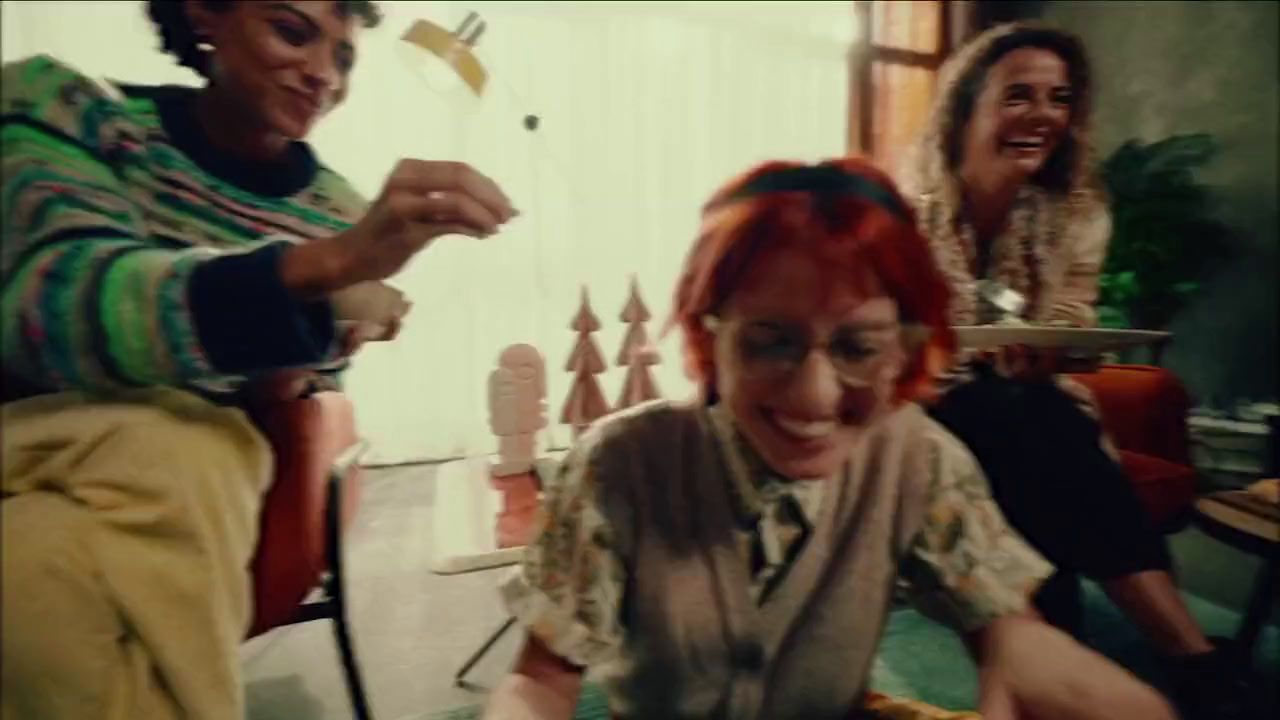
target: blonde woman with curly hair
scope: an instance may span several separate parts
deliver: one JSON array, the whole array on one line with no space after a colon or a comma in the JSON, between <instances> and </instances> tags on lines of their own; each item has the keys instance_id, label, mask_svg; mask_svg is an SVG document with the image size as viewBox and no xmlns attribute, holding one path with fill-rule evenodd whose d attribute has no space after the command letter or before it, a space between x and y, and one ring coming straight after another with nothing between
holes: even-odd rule
<instances>
[{"instance_id":1,"label":"blonde woman with curly hair","mask_svg":"<svg viewBox=\"0 0 1280 720\"><path fill-rule=\"evenodd\" d=\"M935 104L923 135L898 176L953 295L948 318L952 326L1012 322L1083 327L1095 326L1098 280L1110 233L1110 216L1090 164L1089 139L1091 72L1082 42L1072 34L1037 24L1015 23L990 29L959 50L943 68ZM1171 574L1171 560L1162 535L1153 528L1099 426L1086 390L1010 352L993 359L975 358L956 368L930 413L969 446L990 479L995 499L1012 524L1060 570L1036 595L1036 607L1050 621L1078 635L1081 618L1079 575L1095 579L1169 661L1171 683L1191 718L1231 718L1243 710L1230 707L1229 673L1222 656L1186 609Z\"/></svg>"}]
</instances>

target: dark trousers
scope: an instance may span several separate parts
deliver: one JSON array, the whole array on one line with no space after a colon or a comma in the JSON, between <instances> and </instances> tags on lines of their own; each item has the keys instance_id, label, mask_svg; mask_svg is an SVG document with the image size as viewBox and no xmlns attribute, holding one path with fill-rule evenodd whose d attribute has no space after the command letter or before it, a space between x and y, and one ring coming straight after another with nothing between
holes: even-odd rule
<instances>
[{"instance_id":1,"label":"dark trousers","mask_svg":"<svg viewBox=\"0 0 1280 720\"><path fill-rule=\"evenodd\" d=\"M994 498L1012 526L1059 570L1036 593L1034 605L1050 622L1079 637L1081 621L1080 576L1102 581L1146 570L1171 568L1170 557L1163 536L1154 528L1122 469L1099 447L1101 427L1079 408L1075 400L1050 381L1014 381L980 368L976 379L953 388L930 409L930 414L969 447L988 477Z\"/></svg>"}]
</instances>

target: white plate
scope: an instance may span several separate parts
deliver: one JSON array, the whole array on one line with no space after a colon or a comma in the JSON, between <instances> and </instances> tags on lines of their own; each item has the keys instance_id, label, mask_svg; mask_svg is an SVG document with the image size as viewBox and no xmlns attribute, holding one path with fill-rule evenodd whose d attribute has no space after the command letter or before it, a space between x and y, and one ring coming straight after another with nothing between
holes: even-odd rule
<instances>
[{"instance_id":1,"label":"white plate","mask_svg":"<svg viewBox=\"0 0 1280 720\"><path fill-rule=\"evenodd\" d=\"M1066 349L1098 352L1151 344L1168 339L1172 333L1161 331L1116 329L1073 328L1023 326L959 326L954 328L961 349L985 349L1011 345L1025 345L1033 347Z\"/></svg>"}]
</instances>

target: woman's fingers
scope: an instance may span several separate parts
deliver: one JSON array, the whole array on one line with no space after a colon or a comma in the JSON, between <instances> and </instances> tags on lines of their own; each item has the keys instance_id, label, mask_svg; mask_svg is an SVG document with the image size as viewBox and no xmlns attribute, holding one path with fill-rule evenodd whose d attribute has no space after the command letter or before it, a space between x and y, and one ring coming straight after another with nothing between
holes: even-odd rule
<instances>
[{"instance_id":1,"label":"woman's fingers","mask_svg":"<svg viewBox=\"0 0 1280 720\"><path fill-rule=\"evenodd\" d=\"M460 235L477 239L485 239L491 236L471 226L459 223L427 223L415 223L408 231L414 245L412 252L416 253L422 249L434 239L448 235Z\"/></svg>"},{"instance_id":2,"label":"woman's fingers","mask_svg":"<svg viewBox=\"0 0 1280 720\"><path fill-rule=\"evenodd\" d=\"M398 180L416 192L424 195L435 192L461 193L478 203L501 222L505 222L515 216L516 212L511 202L495 182L464 163L403 160L395 173Z\"/></svg>"},{"instance_id":3,"label":"woman's fingers","mask_svg":"<svg viewBox=\"0 0 1280 720\"><path fill-rule=\"evenodd\" d=\"M388 342L394 340L398 335L402 327L403 321L402 317L395 317L383 325L381 334L377 337L371 338L372 341L383 342Z\"/></svg>"},{"instance_id":4,"label":"woman's fingers","mask_svg":"<svg viewBox=\"0 0 1280 720\"><path fill-rule=\"evenodd\" d=\"M389 319L382 323L354 323L344 331L342 338L342 356L347 357L354 355L365 343L374 342L386 342L394 340L398 335L402 327L402 320L399 316Z\"/></svg>"},{"instance_id":5,"label":"woman's fingers","mask_svg":"<svg viewBox=\"0 0 1280 720\"><path fill-rule=\"evenodd\" d=\"M441 227L457 228L461 233L474 237L488 237L496 227L493 217L472 201L463 202L459 194L435 191L430 194L421 195L404 191L399 191L386 202L387 210L394 218L410 227L402 229L405 238L412 241L414 253L436 237L445 233Z\"/></svg>"},{"instance_id":6,"label":"woman's fingers","mask_svg":"<svg viewBox=\"0 0 1280 720\"><path fill-rule=\"evenodd\" d=\"M510 200L494 181L478 172L472 171L468 173L463 173L460 179L461 189L500 217L502 222L507 222L518 214Z\"/></svg>"},{"instance_id":7,"label":"woman's fingers","mask_svg":"<svg viewBox=\"0 0 1280 720\"><path fill-rule=\"evenodd\" d=\"M422 216L416 219L423 222L440 223L455 223L470 226L488 234L497 233L502 222L499 216L482 204L464 193L443 191L432 191L427 194L422 207Z\"/></svg>"},{"instance_id":8,"label":"woman's fingers","mask_svg":"<svg viewBox=\"0 0 1280 720\"><path fill-rule=\"evenodd\" d=\"M402 320L409 312L412 308L412 303L406 296L400 296L396 311L393 316L392 319L398 322Z\"/></svg>"},{"instance_id":9,"label":"woman's fingers","mask_svg":"<svg viewBox=\"0 0 1280 720\"><path fill-rule=\"evenodd\" d=\"M334 237L336 241L325 246L335 257L328 263L311 263L337 268L334 278L324 279L324 290L331 292L362 281L385 279L401 271L409 260L441 235L457 234L478 238L490 237L517 213L496 183L462 163L404 159L399 162L386 182L378 199L359 223ZM302 276L293 283L300 286L314 283L305 271L308 263L301 263L303 270L291 273Z\"/></svg>"}]
</instances>

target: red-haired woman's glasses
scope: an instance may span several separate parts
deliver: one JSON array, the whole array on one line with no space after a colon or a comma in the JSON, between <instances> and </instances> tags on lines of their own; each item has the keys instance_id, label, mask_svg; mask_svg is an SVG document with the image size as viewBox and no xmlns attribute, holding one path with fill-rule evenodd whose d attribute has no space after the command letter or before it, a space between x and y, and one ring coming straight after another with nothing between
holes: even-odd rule
<instances>
[{"instance_id":1,"label":"red-haired woman's glasses","mask_svg":"<svg viewBox=\"0 0 1280 720\"><path fill-rule=\"evenodd\" d=\"M870 325L846 325L838 327L825 339L816 340L808 328L802 325L770 320L742 320L726 321L708 315L704 320L704 327L718 335L727 335L747 377L758 380L786 380L806 361L816 345L821 347L842 382L847 385L861 387L871 384L887 362L902 352L901 327L898 323Z\"/></svg>"}]
</instances>

